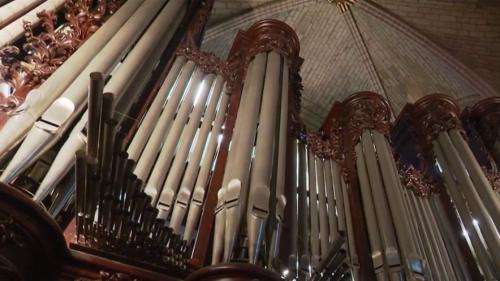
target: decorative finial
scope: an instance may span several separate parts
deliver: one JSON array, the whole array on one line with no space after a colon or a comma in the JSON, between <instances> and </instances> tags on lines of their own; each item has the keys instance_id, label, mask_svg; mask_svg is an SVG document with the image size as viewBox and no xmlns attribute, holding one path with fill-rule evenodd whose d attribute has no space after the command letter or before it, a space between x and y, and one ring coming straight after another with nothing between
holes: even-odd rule
<instances>
[{"instance_id":1,"label":"decorative finial","mask_svg":"<svg viewBox=\"0 0 500 281\"><path fill-rule=\"evenodd\" d=\"M347 11L349 7L349 5L353 4L358 0L328 0L328 2L332 4L336 4L336 5L342 14L343 13Z\"/></svg>"}]
</instances>

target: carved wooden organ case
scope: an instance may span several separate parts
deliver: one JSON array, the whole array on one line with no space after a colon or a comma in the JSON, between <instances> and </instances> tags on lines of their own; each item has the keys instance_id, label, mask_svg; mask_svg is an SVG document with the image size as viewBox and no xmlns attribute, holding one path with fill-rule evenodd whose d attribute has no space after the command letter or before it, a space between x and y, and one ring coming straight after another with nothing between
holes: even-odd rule
<instances>
[{"instance_id":1,"label":"carved wooden organ case","mask_svg":"<svg viewBox=\"0 0 500 281\"><path fill-rule=\"evenodd\" d=\"M498 214L500 103L498 98L489 98L461 111L454 101L445 95L431 95L405 107L394 122L385 98L371 92L360 92L334 104L320 131L309 132L300 119L301 65L299 38L289 26L277 20L262 20L236 35L227 61L198 49L213 1L79 0L13 1L0 8L0 38L0 123L1 191L0 202L0 280L431 280L496 280L499 276Z\"/></svg>"},{"instance_id":2,"label":"carved wooden organ case","mask_svg":"<svg viewBox=\"0 0 500 281\"><path fill-rule=\"evenodd\" d=\"M18 19L33 21L23 26L26 35L12 39L2 51L2 92L4 96L0 148L3 160L1 211L0 277L12 280L180 280L193 271L220 260L231 263L205 269L189 278L193 280L219 279L229 276L263 280L280 279L279 271L287 267L289 250L285 242L291 218L295 216L285 202L294 199L286 175L291 168L288 162L299 121L300 88L298 39L292 29L282 22L271 20L261 21L237 36L228 61L198 50L201 34L214 1L130 1L79 1L68 3L61 1L34 8ZM226 212L221 230L221 208Z\"/></svg>"}]
</instances>

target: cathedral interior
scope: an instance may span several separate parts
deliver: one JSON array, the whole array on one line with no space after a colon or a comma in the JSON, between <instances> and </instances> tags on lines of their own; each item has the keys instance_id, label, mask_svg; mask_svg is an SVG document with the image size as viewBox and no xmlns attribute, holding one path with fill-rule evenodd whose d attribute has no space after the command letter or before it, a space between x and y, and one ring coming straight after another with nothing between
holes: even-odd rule
<instances>
[{"instance_id":1,"label":"cathedral interior","mask_svg":"<svg viewBox=\"0 0 500 281\"><path fill-rule=\"evenodd\" d=\"M0 0L0 281L310 281L494 281L500 279L500 0Z\"/></svg>"}]
</instances>

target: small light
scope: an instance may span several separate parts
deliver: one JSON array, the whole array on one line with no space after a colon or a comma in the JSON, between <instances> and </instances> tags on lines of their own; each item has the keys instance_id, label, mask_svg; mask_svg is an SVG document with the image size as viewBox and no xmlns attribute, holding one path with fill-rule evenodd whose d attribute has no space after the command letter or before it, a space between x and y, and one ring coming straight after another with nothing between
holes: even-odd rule
<instances>
[{"instance_id":1,"label":"small light","mask_svg":"<svg viewBox=\"0 0 500 281\"><path fill-rule=\"evenodd\" d=\"M218 144L220 144L222 142L223 138L223 134L219 134L218 139Z\"/></svg>"},{"instance_id":2,"label":"small light","mask_svg":"<svg viewBox=\"0 0 500 281\"><path fill-rule=\"evenodd\" d=\"M286 277L288 276L289 272L289 270L288 269L284 269L282 273L283 276Z\"/></svg>"},{"instance_id":3,"label":"small light","mask_svg":"<svg viewBox=\"0 0 500 281\"><path fill-rule=\"evenodd\" d=\"M479 225L479 223L477 219L473 219L473 223L477 228Z\"/></svg>"},{"instance_id":4,"label":"small light","mask_svg":"<svg viewBox=\"0 0 500 281\"><path fill-rule=\"evenodd\" d=\"M462 236L468 237L468 231L464 229L462 234L464 235Z\"/></svg>"}]
</instances>

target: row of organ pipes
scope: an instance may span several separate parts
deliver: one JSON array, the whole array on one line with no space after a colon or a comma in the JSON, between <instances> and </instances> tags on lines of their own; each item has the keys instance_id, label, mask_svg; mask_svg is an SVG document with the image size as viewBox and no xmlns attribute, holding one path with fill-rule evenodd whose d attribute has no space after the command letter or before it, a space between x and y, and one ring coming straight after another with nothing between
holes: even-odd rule
<instances>
[{"instance_id":1,"label":"row of organ pipes","mask_svg":"<svg viewBox=\"0 0 500 281\"><path fill-rule=\"evenodd\" d=\"M130 255L128 246L148 247L148 239L157 238L169 251L157 253L168 257L168 265L189 271L188 265L200 266L236 262L250 263L277 272L282 278L300 280L494 280L499 279L500 243L497 224L500 206L498 194L499 101L492 98L488 102L491 128L496 134L484 134L482 116L466 115L460 121L460 111L452 99L443 95L432 95L406 107L393 124L388 105L381 96L368 92L358 93L334 105L320 132L309 133L299 118L300 88L298 39L291 28L275 20L261 21L237 36L227 62L200 51L193 45L178 47L157 82L158 87L138 116L130 113L152 79L187 11L188 1L157 1L127 0L43 82L29 91L23 103L0 129L0 155L4 164L0 182L14 184L51 150L56 154L33 193L34 202L46 204L57 194L59 186L66 185L63 202L48 208L55 218L69 205L76 203L78 236L75 242L79 249L93 248L123 256ZM30 1L14 0L0 6L0 29L1 47L19 40L23 32L22 21L41 22L36 14L43 10L60 11L65 1ZM486 144L479 150L469 144L471 139L483 139ZM124 241L112 236L124 229L131 232ZM485 152L490 162L478 161ZM172 251L183 252L178 257Z\"/></svg>"}]
</instances>

